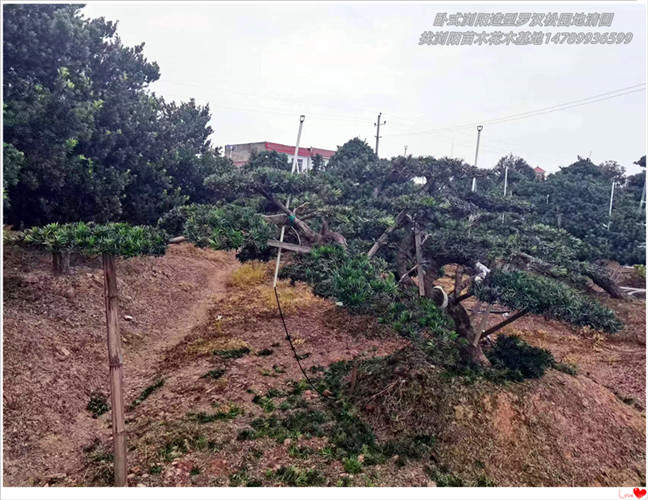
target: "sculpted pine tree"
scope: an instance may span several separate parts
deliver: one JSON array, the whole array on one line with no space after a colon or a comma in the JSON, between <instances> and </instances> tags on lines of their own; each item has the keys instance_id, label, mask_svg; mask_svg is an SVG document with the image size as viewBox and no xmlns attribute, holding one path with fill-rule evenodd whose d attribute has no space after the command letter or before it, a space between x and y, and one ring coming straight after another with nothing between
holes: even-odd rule
<instances>
[{"instance_id":1,"label":"sculpted pine tree","mask_svg":"<svg viewBox=\"0 0 648 500\"><path fill-rule=\"evenodd\" d=\"M562 230L533 222L532 205L516 197L504 198L495 191L470 192L472 177L497 179L498 172L480 170L457 159L425 157L397 157L390 161L378 159L366 143L356 138L338 149L325 169L293 176L273 152L253 157L248 165L212 176L206 182L216 191L229 188L239 194L236 202L261 207L260 215L267 223L293 226L299 242L312 246L336 244L341 252L315 252L299 258L284 276L310 282L320 294L333 297L360 310L371 310L371 302L403 302L409 288L416 289L419 295L451 319L464 362L489 365L480 345L483 339L528 313L541 314L581 326L587 325L608 332L618 331L621 325L612 312L593 301L577 289L587 287L591 279L615 296L623 296L602 268L587 260L591 247ZM511 309L511 316L502 323L488 327L485 320L487 304L501 303ZM508 159L519 177L512 176L517 182L530 181L529 167L522 160ZM438 281L449 264L456 268L453 290L443 291ZM470 316L463 304L469 297L476 297L483 314ZM288 209L282 201L288 195L292 196L294 209Z\"/></svg>"}]
</instances>

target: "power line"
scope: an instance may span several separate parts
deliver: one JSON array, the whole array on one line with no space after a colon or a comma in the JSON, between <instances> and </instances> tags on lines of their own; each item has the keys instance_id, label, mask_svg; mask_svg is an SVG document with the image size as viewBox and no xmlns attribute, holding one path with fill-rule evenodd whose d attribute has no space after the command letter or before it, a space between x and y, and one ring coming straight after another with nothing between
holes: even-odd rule
<instances>
[{"instance_id":1,"label":"power line","mask_svg":"<svg viewBox=\"0 0 648 500\"><path fill-rule=\"evenodd\" d=\"M645 91L645 88L636 88L639 87L645 87L646 83L642 83L589 97L547 107L516 114L501 117L489 120L484 120L477 122L468 123L464 125L434 129L426 131L397 134L393 134L390 136L413 135L424 135L435 132L446 131L452 131L470 127L480 124L497 124L519 119L560 111L610 99L633 93ZM619 93L626 90L628 92Z\"/></svg>"}]
</instances>

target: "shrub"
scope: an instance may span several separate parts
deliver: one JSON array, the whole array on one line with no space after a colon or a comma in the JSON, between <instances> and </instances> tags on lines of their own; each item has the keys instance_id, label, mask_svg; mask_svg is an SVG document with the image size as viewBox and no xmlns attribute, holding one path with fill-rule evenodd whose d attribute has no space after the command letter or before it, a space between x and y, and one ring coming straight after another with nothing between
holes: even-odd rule
<instances>
[{"instance_id":1,"label":"shrub","mask_svg":"<svg viewBox=\"0 0 648 500\"><path fill-rule=\"evenodd\" d=\"M507 370L507 378L518 381L521 381L527 378L538 378L544 375L546 369L554 366L555 361L551 353L546 350L532 346L517 336L503 336L499 336L493 347L485 352L489 360L493 363L494 367Z\"/></svg>"},{"instance_id":2,"label":"shrub","mask_svg":"<svg viewBox=\"0 0 648 500\"><path fill-rule=\"evenodd\" d=\"M379 259L369 260L364 253L353 256L340 246L321 246L315 248L308 254L303 254L296 258L294 263L287 266L282 270L282 277L291 279L291 281L303 281L311 285L315 294L326 298L330 298L340 302L346 307L356 312L368 312L387 305L392 301L397 291L397 284L392 274L385 270L386 266Z\"/></svg>"}]
</instances>

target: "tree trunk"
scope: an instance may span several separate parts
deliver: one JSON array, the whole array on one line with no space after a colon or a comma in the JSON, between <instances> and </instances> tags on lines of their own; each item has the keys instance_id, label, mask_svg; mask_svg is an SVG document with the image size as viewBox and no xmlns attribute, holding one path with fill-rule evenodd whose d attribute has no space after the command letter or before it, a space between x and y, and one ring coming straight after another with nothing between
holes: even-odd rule
<instances>
[{"instance_id":1,"label":"tree trunk","mask_svg":"<svg viewBox=\"0 0 648 500\"><path fill-rule=\"evenodd\" d=\"M70 250L65 250L63 251L56 251L52 252L52 266L54 275L58 276L70 274Z\"/></svg>"},{"instance_id":2,"label":"tree trunk","mask_svg":"<svg viewBox=\"0 0 648 500\"><path fill-rule=\"evenodd\" d=\"M102 256L104 271L104 288L106 311L108 354L109 352L109 369L111 392L112 424L114 467L114 485L120 487L127 485L126 443L125 438L124 403L123 378L123 365L121 341L119 330L119 317L118 300L117 279L115 267L115 256L105 254Z\"/></svg>"},{"instance_id":3,"label":"tree trunk","mask_svg":"<svg viewBox=\"0 0 648 500\"><path fill-rule=\"evenodd\" d=\"M399 246L396 258L396 265L400 280L399 283L403 286L416 286L409 274L408 264L407 261L410 255L410 251L413 243L413 231L407 231Z\"/></svg>"},{"instance_id":4,"label":"tree trunk","mask_svg":"<svg viewBox=\"0 0 648 500\"><path fill-rule=\"evenodd\" d=\"M460 353L464 362L485 367L491 366L491 364L484 354L479 343L480 335L476 332L471 324L469 316L465 308L458 301L453 301L448 306L446 311L454 321L457 334L466 340L467 344L461 346Z\"/></svg>"},{"instance_id":5,"label":"tree trunk","mask_svg":"<svg viewBox=\"0 0 648 500\"><path fill-rule=\"evenodd\" d=\"M627 296L623 292L616 282L604 272L597 272L593 269L586 267L585 274L588 277L598 286L607 292L611 296L617 299L626 300Z\"/></svg>"}]
</instances>

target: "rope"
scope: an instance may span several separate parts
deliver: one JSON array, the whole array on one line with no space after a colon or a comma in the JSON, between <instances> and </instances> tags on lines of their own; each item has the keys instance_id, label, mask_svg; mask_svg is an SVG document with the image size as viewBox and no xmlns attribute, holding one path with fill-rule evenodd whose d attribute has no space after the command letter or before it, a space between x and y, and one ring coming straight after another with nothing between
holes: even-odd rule
<instances>
[{"instance_id":1,"label":"rope","mask_svg":"<svg viewBox=\"0 0 648 500\"><path fill-rule=\"evenodd\" d=\"M316 387L308 376L301 363L291 337L289 333L281 307L278 293L276 286L274 290L278 308L284 329L286 333L286 338L288 341L293 352L296 361L299 367L305 378L309 384L321 397L333 400L335 400L335 398L325 395Z\"/></svg>"}]
</instances>

